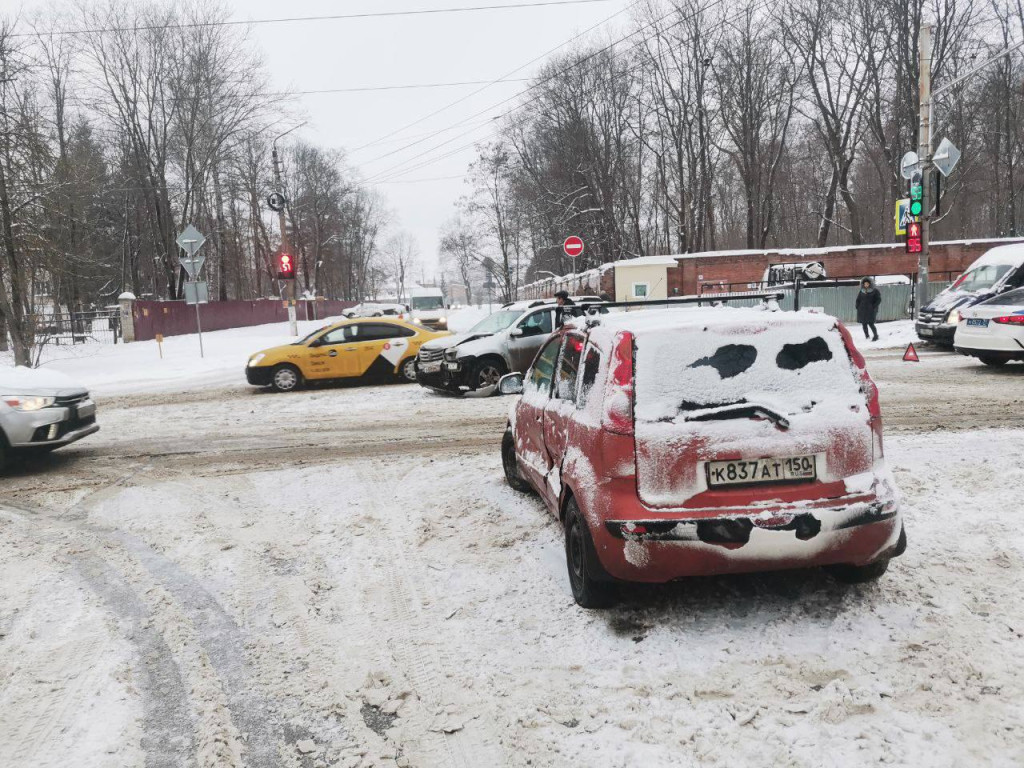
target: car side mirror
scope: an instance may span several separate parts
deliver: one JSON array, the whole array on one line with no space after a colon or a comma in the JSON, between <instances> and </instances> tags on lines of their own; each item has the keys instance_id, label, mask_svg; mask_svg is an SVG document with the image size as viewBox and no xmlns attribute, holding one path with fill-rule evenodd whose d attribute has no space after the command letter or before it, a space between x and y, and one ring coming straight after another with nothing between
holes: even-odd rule
<instances>
[{"instance_id":1,"label":"car side mirror","mask_svg":"<svg viewBox=\"0 0 1024 768\"><path fill-rule=\"evenodd\" d=\"M517 327L510 330L509 336L513 338L518 338L523 336L524 332L521 327Z\"/></svg>"},{"instance_id":2,"label":"car side mirror","mask_svg":"<svg viewBox=\"0 0 1024 768\"><path fill-rule=\"evenodd\" d=\"M515 372L503 375L499 381L498 389L501 395L514 395L523 394L524 378L522 373Z\"/></svg>"}]
</instances>

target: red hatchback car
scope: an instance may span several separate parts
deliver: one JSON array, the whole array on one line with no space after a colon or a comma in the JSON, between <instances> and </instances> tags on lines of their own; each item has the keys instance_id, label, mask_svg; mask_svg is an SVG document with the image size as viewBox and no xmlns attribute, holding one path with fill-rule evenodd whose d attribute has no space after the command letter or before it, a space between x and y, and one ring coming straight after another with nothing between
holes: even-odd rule
<instances>
[{"instance_id":1,"label":"red hatchback car","mask_svg":"<svg viewBox=\"0 0 1024 768\"><path fill-rule=\"evenodd\" d=\"M678 307L613 313L570 321L543 345L527 373L504 376L500 391L521 396L512 407L501 453L508 484L520 491L535 490L564 524L567 562L573 596L582 607L609 605L614 581L664 582L687 576L826 566L843 581L877 579L906 545L896 487L884 461L878 393L848 332L837 319L822 314L751 309Z\"/></svg>"}]
</instances>

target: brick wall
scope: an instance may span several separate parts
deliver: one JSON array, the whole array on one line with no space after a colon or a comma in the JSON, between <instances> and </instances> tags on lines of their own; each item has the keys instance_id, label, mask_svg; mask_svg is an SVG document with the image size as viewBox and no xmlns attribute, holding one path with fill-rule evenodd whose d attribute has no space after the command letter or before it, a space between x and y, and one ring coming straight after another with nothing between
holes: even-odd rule
<instances>
[{"instance_id":1,"label":"brick wall","mask_svg":"<svg viewBox=\"0 0 1024 768\"><path fill-rule=\"evenodd\" d=\"M774 263L823 261L829 277L860 277L866 275L917 274L917 254L906 254L904 244L882 244L821 249L789 249L757 251L723 252L681 256L675 269L670 268L668 278L671 296L700 293L702 283L749 283L761 281L765 268ZM976 259L995 246L1022 241L1018 239L1001 239L997 240L936 242L930 245L930 273L939 278L939 273L946 272L960 273ZM746 286L735 286L738 291Z\"/></svg>"}]
</instances>

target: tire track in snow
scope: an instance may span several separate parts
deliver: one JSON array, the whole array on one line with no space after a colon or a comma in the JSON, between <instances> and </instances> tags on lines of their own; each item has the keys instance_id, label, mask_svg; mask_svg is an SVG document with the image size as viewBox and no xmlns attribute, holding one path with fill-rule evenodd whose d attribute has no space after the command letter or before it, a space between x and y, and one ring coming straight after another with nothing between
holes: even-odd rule
<instances>
[{"instance_id":1,"label":"tire track in snow","mask_svg":"<svg viewBox=\"0 0 1024 768\"><path fill-rule=\"evenodd\" d=\"M464 697L464 690L453 691L449 671L455 669L451 659L424 638L430 638L437 630L423 610L423 601L415 585L428 570L408 537L411 520L394 515L394 510L407 506L397 493L385 500L382 494L385 490L363 462L351 466L356 480L381 525L374 538L400 550L380 553L371 565L365 557L359 561L375 569L376 579L367 578L367 573L359 574L364 583L378 582L384 587L377 595L384 598L374 606L381 610L380 616L388 625L388 646L403 675L407 677L421 701L436 711ZM467 719L460 729L450 733L442 729L438 734L422 711L409 725L424 735L424 743L447 757L445 764L457 768L499 768L507 763L497 738L488 731L482 712ZM387 491L396 491L398 487L388 486ZM489 436L489 443L494 444L493 436Z\"/></svg>"}]
</instances>

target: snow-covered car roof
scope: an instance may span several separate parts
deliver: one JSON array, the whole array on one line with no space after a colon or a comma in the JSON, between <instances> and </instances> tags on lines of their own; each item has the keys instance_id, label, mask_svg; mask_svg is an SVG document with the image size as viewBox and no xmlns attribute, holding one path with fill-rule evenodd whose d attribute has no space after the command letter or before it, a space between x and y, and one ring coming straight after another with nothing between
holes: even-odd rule
<instances>
[{"instance_id":1,"label":"snow-covered car roof","mask_svg":"<svg viewBox=\"0 0 1024 768\"><path fill-rule=\"evenodd\" d=\"M807 310L797 311L771 311L760 308L712 307L687 307L611 312L600 317L600 321L591 329L591 336L599 340L604 339L610 341L618 331L628 331L638 336L650 333L710 328L717 329L749 328L752 333L771 328L818 332L826 332L834 327L837 321L833 316ZM575 325L582 326L588 323L588 318L578 318L571 322Z\"/></svg>"},{"instance_id":2,"label":"snow-covered car roof","mask_svg":"<svg viewBox=\"0 0 1024 768\"><path fill-rule=\"evenodd\" d=\"M1002 265L1007 264L1018 267L1024 264L1024 243L1016 243L996 247L987 251L967 268L965 272L980 266L991 265Z\"/></svg>"}]
</instances>

